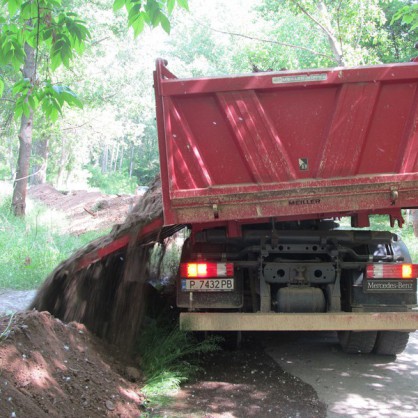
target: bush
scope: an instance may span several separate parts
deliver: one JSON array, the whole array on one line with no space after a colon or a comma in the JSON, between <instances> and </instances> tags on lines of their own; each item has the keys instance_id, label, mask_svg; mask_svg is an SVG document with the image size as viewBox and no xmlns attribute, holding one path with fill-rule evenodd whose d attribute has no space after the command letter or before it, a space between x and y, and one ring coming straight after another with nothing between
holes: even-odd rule
<instances>
[{"instance_id":1,"label":"bush","mask_svg":"<svg viewBox=\"0 0 418 418\"><path fill-rule=\"evenodd\" d=\"M135 193L137 187L137 183L135 178L130 178L128 174L119 172L110 172L103 174L98 167L86 167L91 174L91 175L88 181L89 186L99 188L103 193L108 194L118 194L122 193L133 194Z\"/></svg>"},{"instance_id":2,"label":"bush","mask_svg":"<svg viewBox=\"0 0 418 418\"><path fill-rule=\"evenodd\" d=\"M162 326L156 320L147 325L140 336L139 348L139 352L141 359L141 366L146 378L146 384L143 390L146 395L151 397L157 397L178 389L181 383L187 381L200 369L199 364L199 356L204 353L212 352L220 349L220 337L212 336L202 341L198 341L192 334L181 331L178 327Z\"/></svg>"},{"instance_id":3,"label":"bush","mask_svg":"<svg viewBox=\"0 0 418 418\"><path fill-rule=\"evenodd\" d=\"M78 236L74 236L63 232L66 221L63 215L48 209L42 205L33 203L28 198L25 218L15 217L11 210L11 195L0 195L0 249L0 288L19 289L33 289L40 285L49 273L54 269L57 264L68 257L78 248L83 246L98 236L103 235L104 231L94 231Z\"/></svg>"}]
</instances>

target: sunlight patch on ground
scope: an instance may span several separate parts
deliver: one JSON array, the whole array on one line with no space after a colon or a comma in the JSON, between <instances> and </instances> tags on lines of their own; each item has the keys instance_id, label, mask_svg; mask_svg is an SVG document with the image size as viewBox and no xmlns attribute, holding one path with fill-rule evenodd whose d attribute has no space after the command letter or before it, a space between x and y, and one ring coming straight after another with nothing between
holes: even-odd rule
<instances>
[{"instance_id":1,"label":"sunlight patch on ground","mask_svg":"<svg viewBox=\"0 0 418 418\"><path fill-rule=\"evenodd\" d=\"M335 403L332 407L332 412L341 416L348 417L365 417L369 418L380 417L394 417L415 418L418 416L414 405L414 401L411 399L409 404L405 403L405 399L399 399L395 398L387 401L372 399L368 397L364 397L358 394L348 394L345 400Z\"/></svg>"},{"instance_id":2,"label":"sunlight patch on ground","mask_svg":"<svg viewBox=\"0 0 418 418\"><path fill-rule=\"evenodd\" d=\"M350 355L343 353L335 336L331 338L331 333L301 334L288 341L278 338L268 347L267 351L285 370L312 385L318 394L319 398L327 404L327 418L353 417L372 418L382 417L399 418L418 418L418 411L416 407L418 403L418 331L410 334L409 344L404 352L397 356L359 355Z\"/></svg>"}]
</instances>

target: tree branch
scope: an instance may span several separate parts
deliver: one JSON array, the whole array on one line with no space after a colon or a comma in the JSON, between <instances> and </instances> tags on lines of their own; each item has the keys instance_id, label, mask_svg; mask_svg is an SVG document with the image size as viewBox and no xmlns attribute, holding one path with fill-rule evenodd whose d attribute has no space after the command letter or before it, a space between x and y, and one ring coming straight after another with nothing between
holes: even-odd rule
<instances>
[{"instance_id":1,"label":"tree branch","mask_svg":"<svg viewBox=\"0 0 418 418\"><path fill-rule=\"evenodd\" d=\"M297 0L291 0L291 2L295 4L307 17L311 20L328 36L332 36L332 35L328 29L305 9Z\"/></svg>"},{"instance_id":2,"label":"tree branch","mask_svg":"<svg viewBox=\"0 0 418 418\"><path fill-rule=\"evenodd\" d=\"M36 85L35 84L37 77L38 59L39 49L39 45L40 25L40 9L39 0L36 1L37 5L37 25L36 44L35 64L34 80L32 81L34 85Z\"/></svg>"},{"instance_id":3,"label":"tree branch","mask_svg":"<svg viewBox=\"0 0 418 418\"><path fill-rule=\"evenodd\" d=\"M87 121L82 124L77 126L73 126L66 128L61 128L61 131L65 131L74 130L82 127L90 123L92 121L88 120L90 121Z\"/></svg>"},{"instance_id":4,"label":"tree branch","mask_svg":"<svg viewBox=\"0 0 418 418\"><path fill-rule=\"evenodd\" d=\"M111 37L107 36L105 37L95 41L91 42L90 46L93 46L98 44L110 38Z\"/></svg>"},{"instance_id":5,"label":"tree branch","mask_svg":"<svg viewBox=\"0 0 418 418\"><path fill-rule=\"evenodd\" d=\"M340 48L343 54L344 54L343 41L342 42L341 30L340 13L342 4L342 0L339 0L339 2L337 10L337 23L338 35L338 39L340 44Z\"/></svg>"},{"instance_id":6,"label":"tree branch","mask_svg":"<svg viewBox=\"0 0 418 418\"><path fill-rule=\"evenodd\" d=\"M328 38L329 43L334 55L334 60L341 66L345 65L343 57L342 50L338 45L338 41L335 36L326 7L325 3L321 0L318 2L317 7L320 13L327 14L327 25L323 24L317 19L313 16L300 4L298 0L289 0L293 3L313 22L325 33Z\"/></svg>"},{"instance_id":7,"label":"tree branch","mask_svg":"<svg viewBox=\"0 0 418 418\"><path fill-rule=\"evenodd\" d=\"M209 26L195 19L194 19L198 24L204 26L210 30L216 32L228 35L239 37L256 41L261 42L275 44L291 48L299 49L304 50L318 56L327 57L325 58L331 59L338 62L334 56L328 54L324 54L311 49L306 47L296 45L283 42L260 38L233 32L217 29Z\"/></svg>"}]
</instances>

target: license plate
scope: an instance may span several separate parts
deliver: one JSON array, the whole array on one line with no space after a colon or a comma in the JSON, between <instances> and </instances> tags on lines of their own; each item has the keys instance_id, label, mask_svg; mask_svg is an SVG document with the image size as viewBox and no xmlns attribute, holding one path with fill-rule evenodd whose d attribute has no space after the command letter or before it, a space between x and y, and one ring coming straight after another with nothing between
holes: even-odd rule
<instances>
[{"instance_id":1,"label":"license plate","mask_svg":"<svg viewBox=\"0 0 418 418\"><path fill-rule=\"evenodd\" d=\"M398 280L387 280L383 279L373 280L368 279L363 281L363 291L367 293L403 293L416 292L417 289L416 284L416 280L404 280L406 279Z\"/></svg>"},{"instance_id":2,"label":"license plate","mask_svg":"<svg viewBox=\"0 0 418 418\"><path fill-rule=\"evenodd\" d=\"M182 291L205 292L215 292L234 291L234 278L220 278L218 279L182 279L181 283L181 287Z\"/></svg>"}]
</instances>

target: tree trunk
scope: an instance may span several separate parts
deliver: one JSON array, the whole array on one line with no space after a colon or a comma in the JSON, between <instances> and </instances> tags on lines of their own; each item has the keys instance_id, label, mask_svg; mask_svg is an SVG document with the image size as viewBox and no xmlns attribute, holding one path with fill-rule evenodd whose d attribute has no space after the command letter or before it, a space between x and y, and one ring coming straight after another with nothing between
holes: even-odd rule
<instances>
[{"instance_id":1,"label":"tree trunk","mask_svg":"<svg viewBox=\"0 0 418 418\"><path fill-rule=\"evenodd\" d=\"M131 149L130 161L129 172L129 177L132 178L133 170L133 163L134 151L134 147L132 144Z\"/></svg>"},{"instance_id":2,"label":"tree trunk","mask_svg":"<svg viewBox=\"0 0 418 418\"><path fill-rule=\"evenodd\" d=\"M66 146L67 146L65 137L61 137L61 149L60 158L56 180L57 185L59 186L62 184L62 180L67 158L66 155Z\"/></svg>"},{"instance_id":3,"label":"tree trunk","mask_svg":"<svg viewBox=\"0 0 418 418\"><path fill-rule=\"evenodd\" d=\"M104 145L102 156L101 169L102 174L106 174L108 170L108 155L109 153L108 146L109 145L105 144Z\"/></svg>"},{"instance_id":4,"label":"tree trunk","mask_svg":"<svg viewBox=\"0 0 418 418\"><path fill-rule=\"evenodd\" d=\"M119 171L122 172L123 165L124 149L125 148L121 147L120 159L119 164Z\"/></svg>"},{"instance_id":5,"label":"tree trunk","mask_svg":"<svg viewBox=\"0 0 418 418\"><path fill-rule=\"evenodd\" d=\"M412 221L414 233L415 237L418 237L418 209L414 209L416 210L411 210L412 217Z\"/></svg>"},{"instance_id":6,"label":"tree trunk","mask_svg":"<svg viewBox=\"0 0 418 418\"><path fill-rule=\"evenodd\" d=\"M11 180L15 178L15 173L16 165L15 158L14 141L13 139L13 143L11 138L10 138L8 138L9 143L8 144L8 160L10 171L10 178Z\"/></svg>"},{"instance_id":7,"label":"tree trunk","mask_svg":"<svg viewBox=\"0 0 418 418\"><path fill-rule=\"evenodd\" d=\"M116 150L114 158L113 167L112 167L114 172L118 171L117 170L118 163L119 153L120 146L119 143L117 143L116 148Z\"/></svg>"},{"instance_id":8,"label":"tree trunk","mask_svg":"<svg viewBox=\"0 0 418 418\"><path fill-rule=\"evenodd\" d=\"M33 165L32 168L33 175L31 176L30 185L43 184L46 182L46 174L48 162L49 146L49 138L45 138L34 143L34 147L35 153L39 162Z\"/></svg>"},{"instance_id":9,"label":"tree trunk","mask_svg":"<svg viewBox=\"0 0 418 418\"><path fill-rule=\"evenodd\" d=\"M328 39L331 49L336 60L339 66L345 66L345 63L341 46L335 34L329 14L326 6L324 2L320 1L317 6L320 14L324 22L325 22L324 27L324 31Z\"/></svg>"},{"instance_id":10,"label":"tree trunk","mask_svg":"<svg viewBox=\"0 0 418 418\"><path fill-rule=\"evenodd\" d=\"M14 188L12 200L12 208L15 216L25 216L27 186L28 181L32 141L33 121L33 112L31 109L29 116L27 117L23 114L21 118L21 122L19 134L19 154L16 173L16 178L14 184ZM24 48L26 55L23 71L23 77L29 79L33 84L35 76L35 50L26 43Z\"/></svg>"},{"instance_id":11,"label":"tree trunk","mask_svg":"<svg viewBox=\"0 0 418 418\"><path fill-rule=\"evenodd\" d=\"M291 0L313 23L326 35L331 49L334 57L339 66L345 66L344 57L341 44L338 40L334 30L332 21L325 3L323 0L319 1L316 6L319 14L319 19L314 16L306 9L304 7L299 0Z\"/></svg>"}]
</instances>

